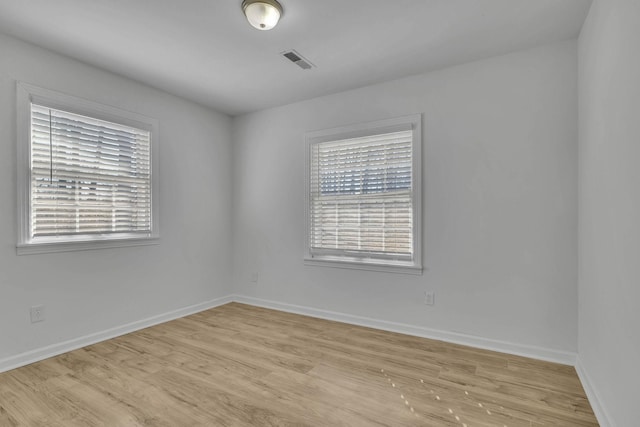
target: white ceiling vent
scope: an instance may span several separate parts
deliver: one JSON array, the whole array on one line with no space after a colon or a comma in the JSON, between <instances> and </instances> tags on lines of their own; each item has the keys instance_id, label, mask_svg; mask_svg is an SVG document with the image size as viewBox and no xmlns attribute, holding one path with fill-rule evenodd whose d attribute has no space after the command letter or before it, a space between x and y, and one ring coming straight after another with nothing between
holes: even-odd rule
<instances>
[{"instance_id":1,"label":"white ceiling vent","mask_svg":"<svg viewBox=\"0 0 640 427\"><path fill-rule=\"evenodd\" d=\"M290 51L285 51L280 54L301 68L307 70L312 68L315 66L311 62L304 58L297 52L294 50L288 50Z\"/></svg>"}]
</instances>

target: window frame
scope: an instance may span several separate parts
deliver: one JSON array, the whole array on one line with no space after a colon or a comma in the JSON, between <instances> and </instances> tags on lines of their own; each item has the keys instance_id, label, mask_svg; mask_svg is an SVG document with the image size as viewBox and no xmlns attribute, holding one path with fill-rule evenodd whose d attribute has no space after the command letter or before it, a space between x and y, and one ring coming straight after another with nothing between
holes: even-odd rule
<instances>
[{"instance_id":1,"label":"window frame","mask_svg":"<svg viewBox=\"0 0 640 427\"><path fill-rule=\"evenodd\" d=\"M72 251L158 244L160 235L159 222L159 191L158 172L159 158L158 153L159 125L157 120L143 115L21 82L17 82L16 88L17 124L17 216L18 222L16 251L18 255ZM30 235L31 195L31 103L122 125L133 127L150 132L151 180L151 232L142 236L138 233L120 233L116 235L90 235L66 236L32 239Z\"/></svg>"},{"instance_id":2,"label":"window frame","mask_svg":"<svg viewBox=\"0 0 640 427\"><path fill-rule=\"evenodd\" d=\"M344 126L328 129L305 132L305 234L304 263L305 265L412 274L421 275L423 270L422 263L422 114L416 114L406 116ZM410 262L406 261L385 260L382 256L378 258L352 257L341 255L324 255L311 253L311 175L312 148L314 144L352 138L364 137L410 129L412 133L412 182L411 191L413 214L413 258Z\"/></svg>"}]
</instances>

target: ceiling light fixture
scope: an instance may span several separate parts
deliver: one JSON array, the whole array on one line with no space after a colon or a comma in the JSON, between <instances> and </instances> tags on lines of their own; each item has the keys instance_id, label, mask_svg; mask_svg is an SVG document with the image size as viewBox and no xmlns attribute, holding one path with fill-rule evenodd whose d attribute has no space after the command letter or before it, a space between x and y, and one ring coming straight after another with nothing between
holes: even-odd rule
<instances>
[{"instance_id":1,"label":"ceiling light fixture","mask_svg":"<svg viewBox=\"0 0 640 427\"><path fill-rule=\"evenodd\" d=\"M243 0L242 7L244 13L249 23L255 28L261 30L269 30L276 26L283 13L283 7L275 0Z\"/></svg>"}]
</instances>

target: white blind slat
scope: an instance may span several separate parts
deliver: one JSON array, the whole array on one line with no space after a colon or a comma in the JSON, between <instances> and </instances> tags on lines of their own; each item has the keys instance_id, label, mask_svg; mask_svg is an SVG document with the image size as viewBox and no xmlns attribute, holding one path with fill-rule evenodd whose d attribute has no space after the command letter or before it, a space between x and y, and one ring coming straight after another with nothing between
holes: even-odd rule
<instances>
[{"instance_id":1,"label":"white blind slat","mask_svg":"<svg viewBox=\"0 0 640 427\"><path fill-rule=\"evenodd\" d=\"M46 107L31 103L31 237L62 236L122 233L147 234L151 232L151 136L149 131Z\"/></svg>"},{"instance_id":2,"label":"white blind slat","mask_svg":"<svg viewBox=\"0 0 640 427\"><path fill-rule=\"evenodd\" d=\"M310 247L312 254L347 254L351 256L412 260L413 254L412 148L412 131L408 130L358 138L315 143L311 147L310 182Z\"/></svg>"}]
</instances>

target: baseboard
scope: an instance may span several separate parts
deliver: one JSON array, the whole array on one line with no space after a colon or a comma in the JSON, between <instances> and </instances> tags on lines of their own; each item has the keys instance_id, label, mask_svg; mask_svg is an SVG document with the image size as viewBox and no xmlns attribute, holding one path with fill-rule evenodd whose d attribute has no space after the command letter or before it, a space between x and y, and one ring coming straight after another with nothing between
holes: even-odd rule
<instances>
[{"instance_id":1,"label":"baseboard","mask_svg":"<svg viewBox=\"0 0 640 427\"><path fill-rule=\"evenodd\" d=\"M236 302L319 318L427 338L542 360L571 365L576 365L576 354L574 353L514 343L458 333L439 330L342 313L239 295L230 295L224 297L186 307L166 313L137 321L103 331L26 352L0 360L0 372L6 371L109 339L225 304L232 302Z\"/></svg>"},{"instance_id":2,"label":"baseboard","mask_svg":"<svg viewBox=\"0 0 640 427\"><path fill-rule=\"evenodd\" d=\"M106 340L152 326L182 317L232 302L233 298L229 296L224 297L193 305L137 321L103 331L91 334L59 343L26 352L0 360L0 373L26 365Z\"/></svg>"},{"instance_id":3,"label":"baseboard","mask_svg":"<svg viewBox=\"0 0 640 427\"><path fill-rule=\"evenodd\" d=\"M615 424L610 414L603 405L598 393L596 390L590 377L587 373L578 355L576 362L575 368L595 415L601 427L613 427Z\"/></svg>"},{"instance_id":4,"label":"baseboard","mask_svg":"<svg viewBox=\"0 0 640 427\"><path fill-rule=\"evenodd\" d=\"M558 363L568 365L576 365L576 353L491 339L459 333L439 330L359 316L290 304L239 295L232 295L234 301L251 305L341 322L399 333L427 338L505 353Z\"/></svg>"}]
</instances>

